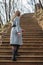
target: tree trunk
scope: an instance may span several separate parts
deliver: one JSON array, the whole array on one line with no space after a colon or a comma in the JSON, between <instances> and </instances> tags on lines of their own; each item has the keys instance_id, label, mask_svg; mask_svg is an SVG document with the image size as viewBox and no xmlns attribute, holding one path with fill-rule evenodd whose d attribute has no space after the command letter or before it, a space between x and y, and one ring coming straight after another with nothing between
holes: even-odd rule
<instances>
[{"instance_id":1,"label":"tree trunk","mask_svg":"<svg viewBox=\"0 0 43 65\"><path fill-rule=\"evenodd\" d=\"M11 6L11 0L9 0L9 22L11 18L11 16L10 18Z\"/></svg>"},{"instance_id":2,"label":"tree trunk","mask_svg":"<svg viewBox=\"0 0 43 65\"><path fill-rule=\"evenodd\" d=\"M3 26L3 23L0 15L0 22Z\"/></svg>"},{"instance_id":3,"label":"tree trunk","mask_svg":"<svg viewBox=\"0 0 43 65\"><path fill-rule=\"evenodd\" d=\"M43 7L41 1L42 0L39 0L40 5L43 10Z\"/></svg>"},{"instance_id":4,"label":"tree trunk","mask_svg":"<svg viewBox=\"0 0 43 65\"><path fill-rule=\"evenodd\" d=\"M7 8L6 0L5 1L5 8L6 18L6 22L8 22L8 19Z\"/></svg>"}]
</instances>

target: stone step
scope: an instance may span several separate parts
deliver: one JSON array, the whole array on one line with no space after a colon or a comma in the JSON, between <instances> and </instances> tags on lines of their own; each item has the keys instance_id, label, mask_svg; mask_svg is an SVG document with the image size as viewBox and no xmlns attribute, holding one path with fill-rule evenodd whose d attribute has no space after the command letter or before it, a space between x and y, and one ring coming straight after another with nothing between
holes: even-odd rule
<instances>
[{"instance_id":1,"label":"stone step","mask_svg":"<svg viewBox=\"0 0 43 65\"><path fill-rule=\"evenodd\" d=\"M39 34L34 35L30 34L32 35L26 34L22 35L23 39L24 37L27 38L25 37L30 38L43 38L43 35L41 34L37 35ZM5 36L4 38L8 37L9 38L11 37L9 36Z\"/></svg>"},{"instance_id":2,"label":"stone step","mask_svg":"<svg viewBox=\"0 0 43 65\"><path fill-rule=\"evenodd\" d=\"M24 40L23 39L23 43L43 43L43 40L33 40L35 41L31 40L26 40L28 41ZM7 40L3 40L2 43L9 43L11 42Z\"/></svg>"},{"instance_id":3,"label":"stone step","mask_svg":"<svg viewBox=\"0 0 43 65\"><path fill-rule=\"evenodd\" d=\"M14 61L10 60L0 60L0 65L43 65L43 61L41 60L23 60L25 61L21 60Z\"/></svg>"},{"instance_id":4,"label":"stone step","mask_svg":"<svg viewBox=\"0 0 43 65\"><path fill-rule=\"evenodd\" d=\"M29 34L22 34L23 39L25 37L34 37L37 38L35 37L39 38L41 37L42 38L43 38L43 34L32 34L34 35L27 33ZM10 38L10 35L6 35L4 36L3 34L2 39L8 37L6 38Z\"/></svg>"},{"instance_id":5,"label":"stone step","mask_svg":"<svg viewBox=\"0 0 43 65\"><path fill-rule=\"evenodd\" d=\"M19 51L43 51L43 48L20 48ZM12 48L0 48L0 51L6 51L4 50L8 51L12 51Z\"/></svg>"},{"instance_id":6,"label":"stone step","mask_svg":"<svg viewBox=\"0 0 43 65\"><path fill-rule=\"evenodd\" d=\"M41 35L33 35L26 34L22 35L22 38L43 38L43 35L39 34ZM3 36L2 39L5 38L10 38L10 35L5 35L7 36Z\"/></svg>"},{"instance_id":7,"label":"stone step","mask_svg":"<svg viewBox=\"0 0 43 65\"><path fill-rule=\"evenodd\" d=\"M41 43L39 42L43 43L43 39L25 39L24 38L23 43L38 43L36 42ZM4 39L4 41L3 39L1 44L4 43L10 43L10 40L8 40Z\"/></svg>"},{"instance_id":8,"label":"stone step","mask_svg":"<svg viewBox=\"0 0 43 65\"><path fill-rule=\"evenodd\" d=\"M31 41L36 41L34 40L38 41L41 40L39 41L43 41L43 38L22 38L23 40L28 41L28 40ZM2 41L6 41L4 40L9 41L10 41L10 38L3 38Z\"/></svg>"},{"instance_id":9,"label":"stone step","mask_svg":"<svg viewBox=\"0 0 43 65\"><path fill-rule=\"evenodd\" d=\"M39 28L41 27L37 24L36 23L35 21L33 25L33 22L31 22L31 25L28 21L26 24L26 21L24 25L24 22L20 24L22 28L24 26L28 27L26 26L33 27L39 27ZM38 23L38 22L37 21L37 23ZM34 24L35 24L35 25L34 26Z\"/></svg>"},{"instance_id":10,"label":"stone step","mask_svg":"<svg viewBox=\"0 0 43 65\"><path fill-rule=\"evenodd\" d=\"M24 41L23 44L23 46L43 46L43 42L34 42ZM10 42L2 42L1 46L10 46Z\"/></svg>"},{"instance_id":11,"label":"stone step","mask_svg":"<svg viewBox=\"0 0 43 65\"><path fill-rule=\"evenodd\" d=\"M36 35L40 36L43 36L43 33L24 33L21 35L26 36L38 36ZM3 34L2 37L4 36L5 37L10 36L10 34Z\"/></svg>"},{"instance_id":12,"label":"stone step","mask_svg":"<svg viewBox=\"0 0 43 65\"><path fill-rule=\"evenodd\" d=\"M26 45L28 46L22 45L24 46L20 46L20 49L43 49L43 46L39 45L40 46L34 45ZM2 46L1 44L0 49L12 49L12 46L6 46L8 45L4 46L5 45Z\"/></svg>"},{"instance_id":13,"label":"stone step","mask_svg":"<svg viewBox=\"0 0 43 65\"><path fill-rule=\"evenodd\" d=\"M38 31L36 30L40 31L43 30L37 27L29 27L25 28L27 27L21 27L25 30L33 30Z\"/></svg>"},{"instance_id":14,"label":"stone step","mask_svg":"<svg viewBox=\"0 0 43 65\"><path fill-rule=\"evenodd\" d=\"M17 57L17 60L42 60L43 62L43 55L26 55L28 56L24 55L21 55ZM12 55L0 55L0 60L12 60L11 57L12 59Z\"/></svg>"},{"instance_id":15,"label":"stone step","mask_svg":"<svg viewBox=\"0 0 43 65\"><path fill-rule=\"evenodd\" d=\"M26 40L31 39L33 39L36 40L34 39L39 40L37 39L41 40L40 39L42 40L43 38L22 38ZM5 40L9 40L11 38L7 37L5 38L3 39ZM0 40L1 42L1 38Z\"/></svg>"},{"instance_id":16,"label":"stone step","mask_svg":"<svg viewBox=\"0 0 43 65\"><path fill-rule=\"evenodd\" d=\"M28 30L27 32L25 29L23 33L25 34L25 33L29 34L27 33L32 34L32 33L34 34L37 33L35 34L39 33L37 34L43 34L43 31L42 30L38 31L40 30ZM9 33L2 32L4 33L1 34L8 35ZM33 31L34 31L34 32L33 33Z\"/></svg>"},{"instance_id":17,"label":"stone step","mask_svg":"<svg viewBox=\"0 0 43 65\"><path fill-rule=\"evenodd\" d=\"M41 35L25 35L27 34L21 36L24 38L43 38L43 35L39 34ZM10 35L6 35L2 38L10 38Z\"/></svg>"},{"instance_id":18,"label":"stone step","mask_svg":"<svg viewBox=\"0 0 43 65\"><path fill-rule=\"evenodd\" d=\"M43 52L25 52L27 51L23 52L24 51L20 52L17 52L21 55L43 55ZM12 52L7 52L9 51L5 52L0 52L0 55L12 55Z\"/></svg>"},{"instance_id":19,"label":"stone step","mask_svg":"<svg viewBox=\"0 0 43 65\"><path fill-rule=\"evenodd\" d=\"M22 23L21 28L27 28L28 26L28 30L30 27L31 29L34 28L39 28L40 31L41 29L41 27L37 25L33 25L35 24L31 25L30 23L26 25L26 24L23 25Z\"/></svg>"},{"instance_id":20,"label":"stone step","mask_svg":"<svg viewBox=\"0 0 43 65\"><path fill-rule=\"evenodd\" d=\"M25 28L29 27L33 28L31 27L36 28L42 29L41 28L41 27L36 24L34 25L35 24L30 24L26 23L25 25L24 23L20 25L22 26L20 27L27 27ZM27 25L26 26L26 24L27 24Z\"/></svg>"},{"instance_id":21,"label":"stone step","mask_svg":"<svg viewBox=\"0 0 43 65\"><path fill-rule=\"evenodd\" d=\"M22 27L22 29L27 30L27 31L30 30L38 31L37 30L41 32L42 30L42 28L34 27L29 27L28 25L26 29L26 26L23 26L25 27Z\"/></svg>"},{"instance_id":22,"label":"stone step","mask_svg":"<svg viewBox=\"0 0 43 65\"><path fill-rule=\"evenodd\" d=\"M24 53L28 52L26 53L30 52L34 52L35 53L40 52L41 53L42 52L43 54L43 48L41 51L40 49L36 50L32 49L34 50L25 50L21 49L20 51L20 48L18 52L22 52ZM6 52L4 53L11 52L12 52L12 49L8 50L10 49L5 50L5 49L1 50L0 49L0 53Z\"/></svg>"}]
</instances>

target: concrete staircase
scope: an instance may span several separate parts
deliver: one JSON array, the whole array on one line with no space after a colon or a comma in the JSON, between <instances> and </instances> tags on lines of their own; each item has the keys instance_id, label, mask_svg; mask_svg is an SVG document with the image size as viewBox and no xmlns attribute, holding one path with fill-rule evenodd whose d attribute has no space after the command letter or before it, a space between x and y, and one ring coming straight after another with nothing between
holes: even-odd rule
<instances>
[{"instance_id":1,"label":"concrete staircase","mask_svg":"<svg viewBox=\"0 0 43 65\"><path fill-rule=\"evenodd\" d=\"M17 61L16 62L11 60L12 54L12 47L10 45L10 27L6 34L5 31L2 35L2 44L0 46L0 65L3 65L1 64L6 65L10 65L8 64L13 65L43 65L43 30L42 32L40 25L39 27L38 22L34 16L34 14L24 14L21 19L21 26L25 31L24 30L22 37L23 35L23 44L24 42L23 46L21 46L18 52L19 52L20 56L17 57Z\"/></svg>"}]
</instances>

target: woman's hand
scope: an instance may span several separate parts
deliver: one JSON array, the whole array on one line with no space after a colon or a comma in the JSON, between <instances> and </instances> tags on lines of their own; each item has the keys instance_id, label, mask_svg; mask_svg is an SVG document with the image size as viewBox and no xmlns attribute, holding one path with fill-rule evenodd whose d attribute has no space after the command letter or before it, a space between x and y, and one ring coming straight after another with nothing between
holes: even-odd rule
<instances>
[{"instance_id":1,"label":"woman's hand","mask_svg":"<svg viewBox=\"0 0 43 65\"><path fill-rule=\"evenodd\" d=\"M18 32L18 36L19 35L22 33Z\"/></svg>"}]
</instances>

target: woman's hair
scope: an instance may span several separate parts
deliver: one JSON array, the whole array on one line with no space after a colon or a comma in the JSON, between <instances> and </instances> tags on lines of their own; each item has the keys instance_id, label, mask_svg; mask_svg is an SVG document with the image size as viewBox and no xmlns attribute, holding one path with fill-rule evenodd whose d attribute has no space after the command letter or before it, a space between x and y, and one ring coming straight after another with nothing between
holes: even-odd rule
<instances>
[{"instance_id":1,"label":"woman's hair","mask_svg":"<svg viewBox=\"0 0 43 65\"><path fill-rule=\"evenodd\" d=\"M20 16L20 11L17 10L15 13L15 16Z\"/></svg>"},{"instance_id":2,"label":"woman's hair","mask_svg":"<svg viewBox=\"0 0 43 65\"><path fill-rule=\"evenodd\" d=\"M13 20L16 16L20 16L20 11L16 10L18 11L14 12L14 14L12 18L12 22Z\"/></svg>"}]
</instances>

